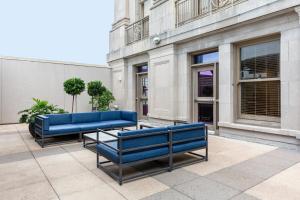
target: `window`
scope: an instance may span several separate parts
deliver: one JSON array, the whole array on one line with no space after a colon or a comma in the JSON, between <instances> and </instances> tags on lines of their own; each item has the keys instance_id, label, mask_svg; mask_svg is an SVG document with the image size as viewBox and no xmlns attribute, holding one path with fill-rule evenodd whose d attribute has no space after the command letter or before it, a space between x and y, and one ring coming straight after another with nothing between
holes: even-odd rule
<instances>
[{"instance_id":1,"label":"window","mask_svg":"<svg viewBox=\"0 0 300 200\"><path fill-rule=\"evenodd\" d=\"M211 52L209 53L201 54L193 56L193 64L197 64L210 63L218 62L219 58L219 53L217 52Z\"/></svg>"},{"instance_id":2,"label":"window","mask_svg":"<svg viewBox=\"0 0 300 200\"><path fill-rule=\"evenodd\" d=\"M238 84L240 95L239 93L240 103L240 118L270 121L279 121L281 115L280 96L280 41L276 40L242 47L239 49L240 53L240 71Z\"/></svg>"},{"instance_id":3,"label":"window","mask_svg":"<svg viewBox=\"0 0 300 200\"><path fill-rule=\"evenodd\" d=\"M144 65L137 67L137 73L143 73L146 72L144 73L148 72L148 65Z\"/></svg>"}]
</instances>

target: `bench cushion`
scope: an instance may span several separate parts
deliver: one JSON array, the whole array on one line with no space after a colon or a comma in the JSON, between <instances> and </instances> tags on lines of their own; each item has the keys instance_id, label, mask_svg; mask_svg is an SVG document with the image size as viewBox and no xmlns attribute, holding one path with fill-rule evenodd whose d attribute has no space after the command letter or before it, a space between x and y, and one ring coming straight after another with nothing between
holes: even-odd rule
<instances>
[{"instance_id":1,"label":"bench cushion","mask_svg":"<svg viewBox=\"0 0 300 200\"><path fill-rule=\"evenodd\" d=\"M54 135L67 134L65 135L70 134L78 133L80 132L80 128L76 125L70 124L66 124L62 125L54 125L49 127L49 131L47 131L43 132L47 135Z\"/></svg>"},{"instance_id":2,"label":"bench cushion","mask_svg":"<svg viewBox=\"0 0 300 200\"><path fill-rule=\"evenodd\" d=\"M162 148L152 149L150 150L137 152L124 154L122 157L122 163L128 163L141 160L148 159L160 156L167 155L168 153L168 147L164 147ZM102 155L116 163L119 163L120 160L117 151L114 150L102 144L98 144L97 147L98 152ZM107 144L115 148L117 148L117 142L112 142Z\"/></svg>"},{"instance_id":3,"label":"bench cushion","mask_svg":"<svg viewBox=\"0 0 300 200\"><path fill-rule=\"evenodd\" d=\"M187 124L172 126L167 127L172 131L173 131L173 140L174 142L182 140L186 140L194 138L205 139L203 138L205 135L205 124L203 123L195 123L191 124ZM188 129L193 129L191 130L186 130Z\"/></svg>"},{"instance_id":4,"label":"bench cushion","mask_svg":"<svg viewBox=\"0 0 300 200\"><path fill-rule=\"evenodd\" d=\"M90 112L88 113L76 113L72 114L72 123L83 123L96 122L100 122L101 120L101 112Z\"/></svg>"},{"instance_id":5,"label":"bench cushion","mask_svg":"<svg viewBox=\"0 0 300 200\"><path fill-rule=\"evenodd\" d=\"M124 120L130 121L137 122L137 113L135 112L125 111L121 111L121 119Z\"/></svg>"},{"instance_id":6,"label":"bench cushion","mask_svg":"<svg viewBox=\"0 0 300 200\"><path fill-rule=\"evenodd\" d=\"M101 112L101 121L106 121L117 120L121 120L121 111L107 111L105 112Z\"/></svg>"},{"instance_id":7,"label":"bench cushion","mask_svg":"<svg viewBox=\"0 0 300 200\"><path fill-rule=\"evenodd\" d=\"M52 125L59 125L68 124L72 124L72 114L48 114L50 115L46 115L49 119L49 123L50 127Z\"/></svg>"},{"instance_id":8,"label":"bench cushion","mask_svg":"<svg viewBox=\"0 0 300 200\"><path fill-rule=\"evenodd\" d=\"M104 123L106 123L110 125L111 127L115 128L120 127L124 127L135 126L136 124L135 122L124 120L112 120L110 121L104 121Z\"/></svg>"},{"instance_id":9,"label":"bench cushion","mask_svg":"<svg viewBox=\"0 0 300 200\"><path fill-rule=\"evenodd\" d=\"M106 129L111 127L110 124L109 124L106 122L92 122L88 123L79 123L75 125L79 127L81 131L94 131L98 129Z\"/></svg>"},{"instance_id":10,"label":"bench cushion","mask_svg":"<svg viewBox=\"0 0 300 200\"><path fill-rule=\"evenodd\" d=\"M200 141L190 142L177 144L173 146L173 153L177 153L191 150L192 151L194 149L204 147L207 145L207 141L203 140Z\"/></svg>"},{"instance_id":11,"label":"bench cushion","mask_svg":"<svg viewBox=\"0 0 300 200\"><path fill-rule=\"evenodd\" d=\"M143 147L147 146L152 145L167 143L168 141L168 129L166 128L153 128L149 129L142 129L138 130L128 131L119 132L118 135L121 136L130 136L142 134L150 135L148 136L138 138L126 139L123 140L122 147L124 149L128 149L132 148ZM161 132L165 134L157 135L153 135L153 134Z\"/></svg>"}]
</instances>

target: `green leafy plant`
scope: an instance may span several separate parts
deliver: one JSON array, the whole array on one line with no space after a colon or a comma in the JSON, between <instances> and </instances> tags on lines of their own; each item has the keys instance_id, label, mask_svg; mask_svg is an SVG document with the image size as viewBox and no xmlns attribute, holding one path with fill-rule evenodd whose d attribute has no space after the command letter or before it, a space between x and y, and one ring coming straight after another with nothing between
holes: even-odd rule
<instances>
[{"instance_id":1,"label":"green leafy plant","mask_svg":"<svg viewBox=\"0 0 300 200\"><path fill-rule=\"evenodd\" d=\"M75 96L77 99L77 95L80 95L85 89L85 84L83 80L79 78L73 78L66 80L64 83L64 89L67 94L72 95L72 113L74 110L74 104Z\"/></svg>"},{"instance_id":2,"label":"green leafy plant","mask_svg":"<svg viewBox=\"0 0 300 200\"><path fill-rule=\"evenodd\" d=\"M66 113L66 111L60 108L58 108L58 106L51 104L48 103L48 101L41 100L39 99L33 98L34 104L30 108L23 110L17 113L21 116L19 120L20 123L28 123L29 125L29 130L32 135L34 135L34 127L35 119L38 115L53 114L59 114Z\"/></svg>"},{"instance_id":3,"label":"green leafy plant","mask_svg":"<svg viewBox=\"0 0 300 200\"><path fill-rule=\"evenodd\" d=\"M105 89L101 96L99 96L96 98L97 102L97 110L104 111L105 111L109 110L110 106L110 105L114 100L115 102L115 99L112 93L106 88Z\"/></svg>"},{"instance_id":4,"label":"green leafy plant","mask_svg":"<svg viewBox=\"0 0 300 200\"><path fill-rule=\"evenodd\" d=\"M103 93L106 89L103 85L101 81L92 81L88 83L87 88L87 92L90 97L91 95L91 101L90 103L92 104L92 108L93 110L95 106L94 103L95 98L96 98L102 95Z\"/></svg>"}]
</instances>

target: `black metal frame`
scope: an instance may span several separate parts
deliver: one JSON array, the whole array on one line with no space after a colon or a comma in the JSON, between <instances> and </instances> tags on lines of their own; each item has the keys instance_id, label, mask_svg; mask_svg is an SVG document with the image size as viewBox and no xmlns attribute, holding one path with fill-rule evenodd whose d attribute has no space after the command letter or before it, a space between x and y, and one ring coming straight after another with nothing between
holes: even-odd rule
<instances>
[{"instance_id":1,"label":"black metal frame","mask_svg":"<svg viewBox=\"0 0 300 200\"><path fill-rule=\"evenodd\" d=\"M60 134L50 135L45 135L44 132L44 128L43 130L44 124L44 120L38 116L35 118L38 120L40 120L41 124L37 123L35 123L35 132L34 136L35 138L35 142L36 142L43 148L44 148L46 144L44 139L51 138L59 136L63 136L72 135L78 134L78 142L81 142L83 138L83 135L88 133L92 133L98 131L98 129L87 131L73 132L69 132ZM138 126L137 124L133 126L120 127L116 127L114 128L119 128L123 130L128 127L136 127L137 130ZM58 144L53 142L50 144ZM113 127L109 129L114 129ZM59 143L61 143L60 141Z\"/></svg>"},{"instance_id":2,"label":"black metal frame","mask_svg":"<svg viewBox=\"0 0 300 200\"><path fill-rule=\"evenodd\" d=\"M204 126L205 135L201 138L200 137L190 138L186 140L182 140L173 142L173 133L177 132L181 132L191 130L199 129L199 127L193 127L185 129L177 130L173 131L171 130L159 132L155 132L149 136L149 133L129 136L120 136L114 135L106 131L99 129L97 132L97 144L101 144L117 152L119 156L119 161L115 162L108 157L100 153L96 149L97 155L97 168L101 169L121 185L125 182L133 180L147 176L160 173L167 171L171 172L175 168L203 161L208 161L208 131L207 126ZM143 150L160 146L168 146L169 150L168 154L147 159L140 160L128 163L122 163L122 157L123 153L134 151ZM152 170L148 172L141 175L138 174L125 177L123 175L123 171L125 167L133 166L138 164L156 160L165 159L163 158L168 158L168 167L163 167L157 170ZM133 139L152 136L157 135L163 135L168 134L168 142L160 144L140 147L123 150L122 147L122 142L126 139ZM191 149L187 151L177 152L179 153L173 153L173 144L197 140L196 139L203 139L207 141L207 145L203 147ZM184 154L187 153L197 158L196 160L192 161L182 162L178 164L174 165L173 160L176 155ZM118 168L118 175L116 175L107 169L103 164L107 164L108 163L115 164ZM99 133L107 134L111 136L116 139L108 141L99 141ZM203 155L192 152L192 151L203 149L207 150L206 151L205 156ZM118 142L118 149L114 148L106 143L113 142L113 141ZM99 156L103 156L108 160L99 162ZM151 126L146 125L141 127L146 127L151 128Z\"/></svg>"},{"instance_id":3,"label":"black metal frame","mask_svg":"<svg viewBox=\"0 0 300 200\"><path fill-rule=\"evenodd\" d=\"M83 145L84 148L87 148L88 146L97 144L97 139L88 138L88 140L94 141L92 142L87 143L86 140L87 140L85 134L89 134L88 133L84 133L82 137ZM103 129L101 130L108 131L115 130L119 130L121 129L121 131L126 131L124 130L130 131L130 129L126 129L129 127L122 127L124 128L117 129L118 128ZM93 133L96 131L91 131L93 132L89 132L89 133ZM139 126L136 126L136 130L138 127Z\"/></svg>"}]
</instances>

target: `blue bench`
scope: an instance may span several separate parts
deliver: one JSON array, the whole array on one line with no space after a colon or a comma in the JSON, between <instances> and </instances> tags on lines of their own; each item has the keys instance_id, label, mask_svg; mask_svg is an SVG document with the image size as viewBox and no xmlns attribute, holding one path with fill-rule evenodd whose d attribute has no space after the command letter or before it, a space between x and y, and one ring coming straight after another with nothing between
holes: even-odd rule
<instances>
[{"instance_id":1,"label":"blue bench","mask_svg":"<svg viewBox=\"0 0 300 200\"><path fill-rule=\"evenodd\" d=\"M137 113L128 111L108 111L104 112L92 112L84 113L62 114L58 114L40 115L36 118L35 122L35 126L36 142L40 144L43 148L45 143L45 139L56 136L69 135L78 134L80 139L82 138L82 134L91 132L95 132L99 129L105 129L103 130L112 129L130 127L137 126Z\"/></svg>"},{"instance_id":2,"label":"blue bench","mask_svg":"<svg viewBox=\"0 0 300 200\"><path fill-rule=\"evenodd\" d=\"M125 181L131 180L137 178L138 176L123 177L123 169L126 167L136 165L140 163L167 158L168 160L168 166L152 172L151 173L157 173L163 171L172 171L174 167L179 167L173 164L174 155L189 153L195 157L197 162L208 159L208 147L207 126L203 123L194 123L192 124L187 124L177 125L161 128L152 128L129 131L123 131L118 133L118 135L114 135L106 131L99 130L97 134L97 167L104 171L113 178L118 181L120 185ZM118 175L115 174L108 170L104 165L110 162L118 166ZM99 141L99 134L107 134L115 139L108 141ZM205 155L202 155L192 152L201 149L206 149ZM99 162L99 156L103 156L108 160ZM188 163L179 163L182 164L190 164Z\"/></svg>"}]
</instances>

